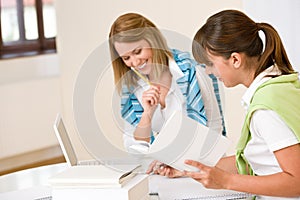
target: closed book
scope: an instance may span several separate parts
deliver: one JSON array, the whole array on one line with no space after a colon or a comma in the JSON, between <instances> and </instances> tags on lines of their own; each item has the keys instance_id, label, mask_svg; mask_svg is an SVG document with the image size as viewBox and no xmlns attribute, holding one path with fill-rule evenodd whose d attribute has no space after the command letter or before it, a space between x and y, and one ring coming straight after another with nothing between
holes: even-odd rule
<instances>
[{"instance_id":1,"label":"closed book","mask_svg":"<svg viewBox=\"0 0 300 200\"><path fill-rule=\"evenodd\" d=\"M83 188L77 187L73 188L69 187L65 188L61 187L58 188L54 187L52 191L52 200L64 200L68 199L77 200L87 200L85 199L94 200L106 199L127 200L149 200L149 196L148 194L149 190L148 183L148 175L138 174L132 178L125 184L119 188L89 188L85 187Z\"/></svg>"},{"instance_id":2,"label":"closed book","mask_svg":"<svg viewBox=\"0 0 300 200\"><path fill-rule=\"evenodd\" d=\"M135 176L138 172L139 166L135 165L126 165L110 167L111 166L97 165L92 165L90 166L73 166L55 175L49 179L49 183L54 187L59 188L59 187L66 188L120 188L127 182Z\"/></svg>"}]
</instances>

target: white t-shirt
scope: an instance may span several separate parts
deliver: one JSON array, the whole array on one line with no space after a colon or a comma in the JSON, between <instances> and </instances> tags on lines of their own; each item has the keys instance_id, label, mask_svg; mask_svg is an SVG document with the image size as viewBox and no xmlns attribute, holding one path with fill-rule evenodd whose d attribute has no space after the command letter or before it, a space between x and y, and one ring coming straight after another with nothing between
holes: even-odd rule
<instances>
[{"instance_id":1,"label":"white t-shirt","mask_svg":"<svg viewBox=\"0 0 300 200\"><path fill-rule=\"evenodd\" d=\"M172 75L172 81L171 86L165 100L166 104L166 108L162 109L159 104L154 114L152 120L152 130L157 133L159 132L166 121L172 114L175 111L180 111L184 113L182 114L187 114L186 109L186 99L181 92L179 87L175 81L180 78L184 75L174 60L169 60L169 65L170 71ZM217 131L221 133L223 129L222 124L222 118L220 114L218 104L214 92L212 81L201 66L196 68L197 72L197 79L200 87L204 105L204 107L208 121L207 125ZM124 141L124 145L129 151L128 147L132 145L142 143L139 141L134 139L133 134L135 128L127 122L125 122L124 134L123 137ZM143 81L139 79L138 84L139 86L134 93L139 101L142 102L142 95L145 90L149 89L150 86Z\"/></svg>"},{"instance_id":2,"label":"white t-shirt","mask_svg":"<svg viewBox=\"0 0 300 200\"><path fill-rule=\"evenodd\" d=\"M299 143L295 135L291 130L280 117L277 113L271 110L256 110L253 114L250 123L251 140L247 144L244 150L244 154L255 174L262 176L277 173L282 171L275 156L274 151ZM248 89L243 97L243 102L246 109L249 107L250 101L256 90L260 85L270 79L270 77L264 77L268 74L273 74L273 75L278 73L274 67L270 67L265 71L255 78L255 79ZM257 199L290 199L300 199L300 198L291 198L259 196Z\"/></svg>"}]
</instances>

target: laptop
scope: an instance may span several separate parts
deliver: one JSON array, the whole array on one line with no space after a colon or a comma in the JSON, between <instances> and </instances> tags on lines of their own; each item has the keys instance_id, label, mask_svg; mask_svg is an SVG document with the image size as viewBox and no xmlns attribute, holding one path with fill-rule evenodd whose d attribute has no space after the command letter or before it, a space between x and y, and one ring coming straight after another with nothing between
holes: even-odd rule
<instances>
[{"instance_id":1,"label":"laptop","mask_svg":"<svg viewBox=\"0 0 300 200\"><path fill-rule=\"evenodd\" d=\"M60 114L58 114L55 121L54 126L54 130L65 158L68 166L71 167L67 171L62 174L69 174L67 173L77 172L73 174L67 175L64 179L64 175L57 175L57 177L52 177L51 180L53 183L57 182L69 184L77 183L84 184L90 184L91 179L93 183L99 183L102 181L102 177L106 174L101 174L103 171L112 173L111 175L116 174L118 176L123 175L117 178L127 179L140 172L140 164L134 164L120 163L116 161L111 165L106 165L105 162L101 162L95 159L87 160L81 160L79 161L77 157L62 118ZM107 167L109 168L105 168L104 165ZM93 173L95 174L93 177Z\"/></svg>"},{"instance_id":2,"label":"laptop","mask_svg":"<svg viewBox=\"0 0 300 200\"><path fill-rule=\"evenodd\" d=\"M77 157L68 134L62 118L60 114L58 114L55 121L54 125L54 129L56 136L58 140L64 156L66 161L69 166L86 165L101 165L101 162L95 159L87 160L83 160L79 161Z\"/></svg>"}]
</instances>

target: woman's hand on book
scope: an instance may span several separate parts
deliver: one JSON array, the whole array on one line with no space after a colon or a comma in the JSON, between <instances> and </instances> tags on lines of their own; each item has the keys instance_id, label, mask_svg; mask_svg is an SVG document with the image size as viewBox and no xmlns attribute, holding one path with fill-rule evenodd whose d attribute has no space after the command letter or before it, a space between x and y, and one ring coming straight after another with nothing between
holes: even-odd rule
<instances>
[{"instance_id":1,"label":"woman's hand on book","mask_svg":"<svg viewBox=\"0 0 300 200\"><path fill-rule=\"evenodd\" d=\"M213 167L207 166L199 162L192 160L187 160L186 159L185 164L190 165L199 169L199 171L184 171L184 175L190 177L199 182L207 188L218 189L227 189L226 187L228 179L230 175L230 174L217 167Z\"/></svg>"},{"instance_id":2,"label":"woman's hand on book","mask_svg":"<svg viewBox=\"0 0 300 200\"><path fill-rule=\"evenodd\" d=\"M149 175L150 173L157 174L163 176L170 177L168 178L173 178L182 177L184 174L184 172L177 170L165 164L155 160L150 164L148 169L147 172Z\"/></svg>"}]
</instances>

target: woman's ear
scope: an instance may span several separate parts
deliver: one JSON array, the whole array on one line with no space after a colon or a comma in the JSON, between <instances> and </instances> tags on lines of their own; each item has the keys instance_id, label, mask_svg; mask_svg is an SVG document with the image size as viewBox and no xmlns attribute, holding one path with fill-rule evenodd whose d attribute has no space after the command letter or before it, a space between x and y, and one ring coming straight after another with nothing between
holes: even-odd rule
<instances>
[{"instance_id":1,"label":"woman's ear","mask_svg":"<svg viewBox=\"0 0 300 200\"><path fill-rule=\"evenodd\" d=\"M241 54L236 52L233 52L230 57L230 61L232 65L235 69L237 69L241 66L242 60L241 61L242 57Z\"/></svg>"}]
</instances>

